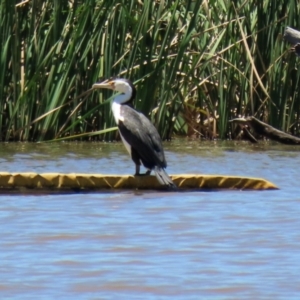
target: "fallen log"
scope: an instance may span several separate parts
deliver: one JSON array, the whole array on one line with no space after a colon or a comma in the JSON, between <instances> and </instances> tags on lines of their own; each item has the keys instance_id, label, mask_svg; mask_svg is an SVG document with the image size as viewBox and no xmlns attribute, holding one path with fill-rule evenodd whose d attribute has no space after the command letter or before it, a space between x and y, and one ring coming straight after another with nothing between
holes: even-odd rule
<instances>
[{"instance_id":1,"label":"fallen log","mask_svg":"<svg viewBox=\"0 0 300 300\"><path fill-rule=\"evenodd\" d=\"M284 144L291 145L300 145L300 138L296 137L292 135L279 130L259 120L252 116L245 118L238 118L231 120L230 121L230 122L240 124L238 125L245 126L249 126L256 134L264 136L270 139Z\"/></svg>"}]
</instances>

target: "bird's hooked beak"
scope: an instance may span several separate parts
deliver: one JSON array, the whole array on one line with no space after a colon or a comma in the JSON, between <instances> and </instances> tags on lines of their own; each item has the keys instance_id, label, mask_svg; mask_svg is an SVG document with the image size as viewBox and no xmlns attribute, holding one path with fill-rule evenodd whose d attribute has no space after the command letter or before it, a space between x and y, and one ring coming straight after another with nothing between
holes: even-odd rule
<instances>
[{"instance_id":1,"label":"bird's hooked beak","mask_svg":"<svg viewBox=\"0 0 300 300\"><path fill-rule=\"evenodd\" d=\"M115 89L114 82L113 80L108 80L110 79L106 80L102 82L97 82L93 84L92 89L101 89L101 88L114 90Z\"/></svg>"}]
</instances>

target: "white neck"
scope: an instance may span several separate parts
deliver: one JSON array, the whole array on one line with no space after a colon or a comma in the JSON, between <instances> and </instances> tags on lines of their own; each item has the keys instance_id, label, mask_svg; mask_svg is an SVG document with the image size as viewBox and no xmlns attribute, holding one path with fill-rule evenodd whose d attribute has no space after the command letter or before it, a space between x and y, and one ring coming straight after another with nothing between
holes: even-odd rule
<instances>
[{"instance_id":1,"label":"white neck","mask_svg":"<svg viewBox=\"0 0 300 300\"><path fill-rule=\"evenodd\" d=\"M114 103L123 104L127 102L130 98L131 97L130 93L124 93L116 95L113 101Z\"/></svg>"},{"instance_id":2,"label":"white neck","mask_svg":"<svg viewBox=\"0 0 300 300\"><path fill-rule=\"evenodd\" d=\"M124 120L121 114L121 108L122 104L126 103L130 98L130 94L128 93L123 93L115 96L112 103L112 110L116 123L119 124L119 120L124 121Z\"/></svg>"},{"instance_id":3,"label":"white neck","mask_svg":"<svg viewBox=\"0 0 300 300\"><path fill-rule=\"evenodd\" d=\"M130 89L126 89L128 90L120 94L116 95L112 103L112 110L116 123L119 124L119 120L124 121L124 119L122 115L121 114L121 106L129 100L132 95L132 90L130 86Z\"/></svg>"}]
</instances>

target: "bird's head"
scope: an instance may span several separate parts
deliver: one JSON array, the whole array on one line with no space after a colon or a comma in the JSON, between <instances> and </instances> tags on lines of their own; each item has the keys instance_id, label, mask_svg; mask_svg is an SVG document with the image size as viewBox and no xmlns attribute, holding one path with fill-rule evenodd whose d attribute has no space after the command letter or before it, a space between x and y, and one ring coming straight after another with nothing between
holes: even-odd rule
<instances>
[{"instance_id":1,"label":"bird's head","mask_svg":"<svg viewBox=\"0 0 300 300\"><path fill-rule=\"evenodd\" d=\"M101 82L94 83L92 87L94 89L109 89L114 91L119 92L121 97L115 98L116 99L114 100L119 99L118 103L122 104L130 102L134 99L136 94L136 90L134 86L131 81L121 78L110 78L112 79L108 79Z\"/></svg>"}]
</instances>

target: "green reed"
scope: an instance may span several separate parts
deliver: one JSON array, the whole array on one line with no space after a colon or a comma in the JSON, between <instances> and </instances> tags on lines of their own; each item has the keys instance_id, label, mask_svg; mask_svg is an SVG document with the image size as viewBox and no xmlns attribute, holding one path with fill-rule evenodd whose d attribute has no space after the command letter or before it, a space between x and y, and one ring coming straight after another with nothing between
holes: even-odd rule
<instances>
[{"instance_id":1,"label":"green reed","mask_svg":"<svg viewBox=\"0 0 300 300\"><path fill-rule=\"evenodd\" d=\"M33 0L26 2L0 0L0 120L1 140L41 141L74 137L78 139L115 139L117 134L108 99L111 95L110 91L92 92L87 99L79 96L100 78L115 76L128 78L135 82L138 90L135 106L152 120L164 138L170 138L173 134L202 136L209 138L229 138L234 131L228 120L238 116L253 115L277 128L297 134L300 115L299 75L297 58L288 51L289 46L281 39L286 25L300 29L300 22L297 17L300 9L296 0L264 1L224 1L201 0L149 1L60 0L48 1ZM99 132L97 137L92 133Z\"/></svg>"}]
</instances>

